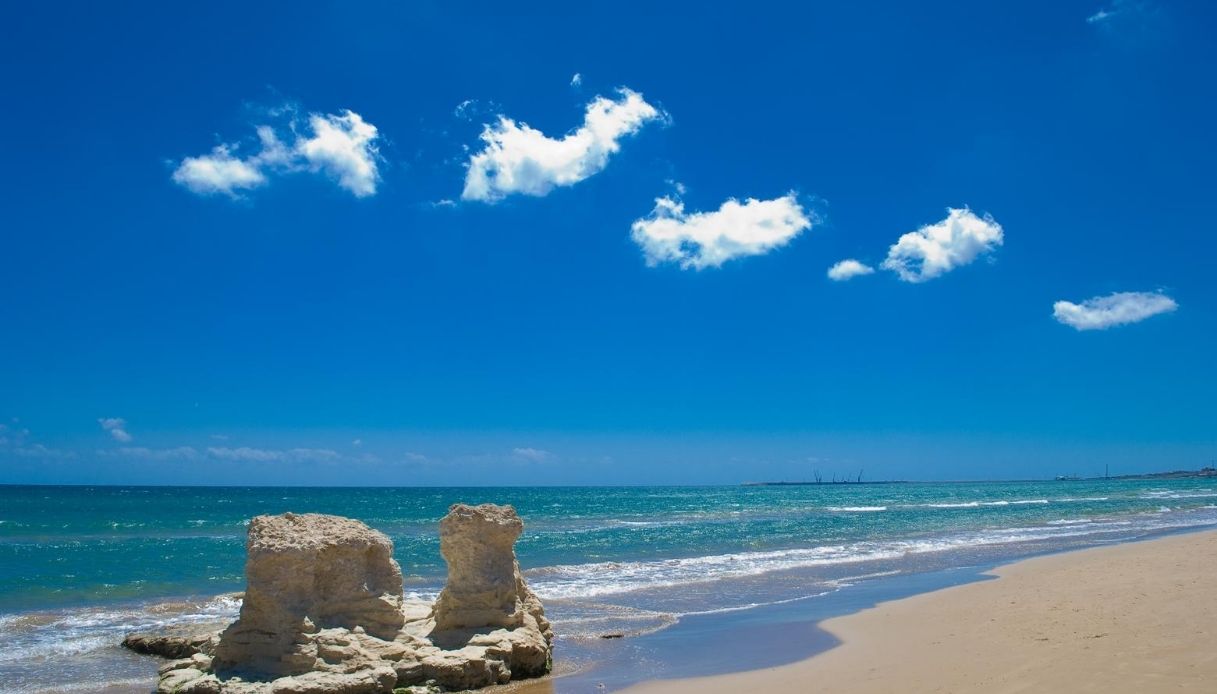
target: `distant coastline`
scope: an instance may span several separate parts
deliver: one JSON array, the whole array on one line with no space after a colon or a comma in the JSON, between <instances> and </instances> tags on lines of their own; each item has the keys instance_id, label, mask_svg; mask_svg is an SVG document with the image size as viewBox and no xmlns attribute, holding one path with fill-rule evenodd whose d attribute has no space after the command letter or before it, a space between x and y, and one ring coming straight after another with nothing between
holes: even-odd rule
<instances>
[{"instance_id":1,"label":"distant coastline","mask_svg":"<svg viewBox=\"0 0 1217 694\"><path fill-rule=\"evenodd\" d=\"M1056 481L1088 481L1111 480L1139 480L1172 479L1217 478L1217 467L1207 466L1196 470L1179 470L1148 473L1090 477L1066 476L1057 476Z\"/></svg>"},{"instance_id":2,"label":"distant coastline","mask_svg":"<svg viewBox=\"0 0 1217 694\"><path fill-rule=\"evenodd\" d=\"M1125 480L1184 479L1217 478L1217 467L1207 466L1196 470L1180 470L1133 474L1085 477L1066 475L1056 477L1054 481L1079 481L1088 482L1109 480L1116 481ZM743 487L798 486L869 485L909 484L914 482L907 480L866 480L842 478L827 481L820 479L809 481L753 481L741 483ZM1042 482L1042 479L1027 479L1025 480L1005 480L1011 482ZM955 480L959 482L976 482L988 480Z\"/></svg>"}]
</instances>

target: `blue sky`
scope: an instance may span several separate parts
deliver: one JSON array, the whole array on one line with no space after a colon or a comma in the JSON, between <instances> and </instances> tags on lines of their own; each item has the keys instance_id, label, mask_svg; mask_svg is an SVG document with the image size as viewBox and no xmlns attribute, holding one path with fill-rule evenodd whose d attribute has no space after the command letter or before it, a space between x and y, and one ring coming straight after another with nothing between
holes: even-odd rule
<instances>
[{"instance_id":1,"label":"blue sky","mask_svg":"<svg viewBox=\"0 0 1217 694\"><path fill-rule=\"evenodd\" d=\"M1217 300L1212 217L1217 9L1205 2L1079 0L1017 3L787 3L687 8L542 6L509 12L494 4L422 3L7 4L0 12L0 54L5 64L0 241L0 482L334 484L727 483L866 470L869 478L1024 477L1201 466L1217 456Z\"/></svg>"}]
</instances>

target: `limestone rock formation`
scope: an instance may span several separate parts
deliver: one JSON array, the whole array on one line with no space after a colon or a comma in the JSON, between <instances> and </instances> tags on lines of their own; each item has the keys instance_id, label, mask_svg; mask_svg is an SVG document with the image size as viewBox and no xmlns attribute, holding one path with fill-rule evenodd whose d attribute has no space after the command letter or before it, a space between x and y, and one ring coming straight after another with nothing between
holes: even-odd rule
<instances>
[{"instance_id":1,"label":"limestone rock formation","mask_svg":"<svg viewBox=\"0 0 1217 694\"><path fill-rule=\"evenodd\" d=\"M355 520L334 516L289 513L278 516L257 516L251 521L248 532L246 573L247 587L239 618L223 632L214 656L216 669L268 675L298 674L311 670L312 658L292 656L299 636L326 627L361 628L372 635L392 639L405 623L401 609L403 580L401 570L392 556L392 544L388 537Z\"/></svg>"},{"instance_id":2,"label":"limestone rock formation","mask_svg":"<svg viewBox=\"0 0 1217 694\"><path fill-rule=\"evenodd\" d=\"M238 620L222 632L216 642L213 633L177 641L135 634L123 643L133 650L183 656L162 666L157 692L169 694L372 694L392 692L396 688L422 687L430 691L472 689L549 672L553 634L540 602L521 577L512 546L524 527L512 507L455 505L441 522L441 551L449 567L449 580L436 605L402 598L402 573L392 557L392 544L385 536L352 519L312 514L255 517L249 526L247 571L248 587Z\"/></svg>"},{"instance_id":3,"label":"limestone rock formation","mask_svg":"<svg viewBox=\"0 0 1217 694\"><path fill-rule=\"evenodd\" d=\"M441 553L448 566L448 580L435 605L436 628L441 631L486 626L516 628L524 625L528 616L540 619L543 631L548 628L539 601L523 581L514 552L514 543L522 532L524 524L512 507L487 504L476 506L455 504L440 524Z\"/></svg>"}]
</instances>

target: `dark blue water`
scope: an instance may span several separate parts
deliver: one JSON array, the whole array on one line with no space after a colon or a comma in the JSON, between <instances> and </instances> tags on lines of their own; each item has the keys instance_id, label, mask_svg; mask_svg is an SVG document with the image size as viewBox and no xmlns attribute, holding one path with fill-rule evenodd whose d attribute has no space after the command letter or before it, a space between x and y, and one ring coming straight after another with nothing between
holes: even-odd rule
<instances>
[{"instance_id":1,"label":"dark blue water","mask_svg":"<svg viewBox=\"0 0 1217 694\"><path fill-rule=\"evenodd\" d=\"M524 516L527 528L516 549L529 582L547 604L567 653L577 656L579 640L606 633L649 634L693 616L746 609L831 593L844 585L1057 549L1122 540L1175 529L1217 524L1217 481L1202 480L786 486L778 487L482 488L232 488L0 487L0 628L9 647L0 656L0 681L16 691L39 691L58 657L97 657L110 680L127 682L150 676L156 663L115 655L111 646L127 630L230 619L239 603L221 594L241 590L245 525L253 515L290 511L332 513L355 517L391 536L410 591L428 597L442 586L445 571L438 552L437 522L456 501L510 503Z\"/></svg>"}]
</instances>

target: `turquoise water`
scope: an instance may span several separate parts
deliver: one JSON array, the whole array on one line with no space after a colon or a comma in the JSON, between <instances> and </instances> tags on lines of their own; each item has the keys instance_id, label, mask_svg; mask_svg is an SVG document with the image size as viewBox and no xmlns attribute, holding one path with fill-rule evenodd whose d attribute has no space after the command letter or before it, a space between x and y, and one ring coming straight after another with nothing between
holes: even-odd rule
<instances>
[{"instance_id":1,"label":"turquoise water","mask_svg":"<svg viewBox=\"0 0 1217 694\"><path fill-rule=\"evenodd\" d=\"M17 691L38 691L54 660L68 654L121 661L106 675L118 683L150 676L156 663L115 657L112 645L126 630L229 619L240 603L222 594L241 590L245 523L254 515L289 511L335 513L358 518L392 537L409 590L428 598L443 585L444 569L438 552L437 525L449 505L457 501L511 503L525 519L526 529L516 549L529 581L546 602L562 639L571 644L609 632L641 636L677 623L683 617L826 595L849 584L898 574L988 562L1048 550L1123 540L1174 529L1217 525L1217 480L1178 480L719 487L338 489L274 488L0 487L0 627L10 648L0 655L0 677Z\"/></svg>"}]
</instances>

